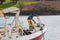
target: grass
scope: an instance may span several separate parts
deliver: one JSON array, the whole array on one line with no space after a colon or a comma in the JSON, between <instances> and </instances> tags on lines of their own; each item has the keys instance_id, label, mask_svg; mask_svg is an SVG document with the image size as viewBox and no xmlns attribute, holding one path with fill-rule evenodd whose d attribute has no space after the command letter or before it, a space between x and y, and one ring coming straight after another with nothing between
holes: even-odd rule
<instances>
[{"instance_id":1,"label":"grass","mask_svg":"<svg viewBox=\"0 0 60 40\"><path fill-rule=\"evenodd\" d=\"M0 6L0 10L2 10L6 8L13 7L18 7L19 6L18 2L16 3L11 3L11 1L10 0L6 0L6 2L5 2L1 5ZM25 6L38 3L39 2L22 2L24 6Z\"/></svg>"}]
</instances>

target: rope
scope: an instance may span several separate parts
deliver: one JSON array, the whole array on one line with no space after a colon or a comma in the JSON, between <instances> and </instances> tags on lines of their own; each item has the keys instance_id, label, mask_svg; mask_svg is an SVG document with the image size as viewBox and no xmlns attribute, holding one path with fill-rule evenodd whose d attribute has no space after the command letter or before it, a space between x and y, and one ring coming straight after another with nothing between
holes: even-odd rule
<instances>
[{"instance_id":1,"label":"rope","mask_svg":"<svg viewBox=\"0 0 60 40\"><path fill-rule=\"evenodd\" d=\"M11 24L12 27L12 25L15 20L15 16Z\"/></svg>"}]
</instances>

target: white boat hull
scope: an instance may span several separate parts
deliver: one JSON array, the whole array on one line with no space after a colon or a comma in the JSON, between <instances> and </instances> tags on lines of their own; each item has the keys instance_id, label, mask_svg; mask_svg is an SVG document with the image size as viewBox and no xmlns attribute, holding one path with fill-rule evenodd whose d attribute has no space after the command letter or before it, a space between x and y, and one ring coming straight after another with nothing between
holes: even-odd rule
<instances>
[{"instance_id":1,"label":"white boat hull","mask_svg":"<svg viewBox=\"0 0 60 40\"><path fill-rule=\"evenodd\" d=\"M16 35L11 35L15 37L12 38L12 40L41 40L43 36L41 35L43 34L47 31L47 27L46 29L45 27L42 34L42 31L39 31L35 33L29 35L21 36L18 35L18 38L16 38Z\"/></svg>"}]
</instances>

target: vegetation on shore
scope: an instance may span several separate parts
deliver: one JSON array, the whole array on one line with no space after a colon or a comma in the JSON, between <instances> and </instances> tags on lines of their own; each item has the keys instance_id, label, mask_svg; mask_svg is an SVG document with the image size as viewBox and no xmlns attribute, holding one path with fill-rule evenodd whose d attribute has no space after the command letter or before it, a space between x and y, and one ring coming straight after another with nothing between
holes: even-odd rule
<instances>
[{"instance_id":1,"label":"vegetation on shore","mask_svg":"<svg viewBox=\"0 0 60 40\"><path fill-rule=\"evenodd\" d=\"M7 0L2 4L0 6L0 10L2 10L6 8L13 7L18 7L19 6L18 2L16 3L17 2L14 3L9 0ZM22 4L25 6L38 3L39 2L27 2L23 1Z\"/></svg>"}]
</instances>

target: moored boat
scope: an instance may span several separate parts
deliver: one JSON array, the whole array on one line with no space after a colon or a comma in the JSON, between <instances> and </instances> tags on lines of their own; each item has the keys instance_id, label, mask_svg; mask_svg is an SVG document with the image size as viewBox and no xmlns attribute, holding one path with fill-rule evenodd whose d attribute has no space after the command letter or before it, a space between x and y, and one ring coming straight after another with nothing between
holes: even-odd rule
<instances>
[{"instance_id":1,"label":"moored boat","mask_svg":"<svg viewBox=\"0 0 60 40\"><path fill-rule=\"evenodd\" d=\"M41 29L41 27L37 27L35 26L35 28L33 30L30 30L28 29L28 32L27 29L24 29L24 27L21 26L21 24L20 25L18 25L19 12L20 13L20 11L19 8L16 8L16 7L11 7L3 10L3 13L7 13L8 14L8 13L15 13L16 15L15 15L15 27L11 27L11 26L6 26L3 28L4 29L2 33L5 33L3 35L5 35L5 36L1 36L1 40L4 39L4 40L9 40L10 38L11 40L41 40L43 37L46 31L47 31L47 28L44 27L42 30L40 30ZM6 17L6 16L3 16ZM3 37L5 37L3 38ZM5 38L7 38L5 39ZM11 10L12 9L12 10ZM11 24L10 24L11 25ZM27 28L27 27L26 27ZM1 29L0 30L1 30ZM8 38L8 39L7 39Z\"/></svg>"}]
</instances>

